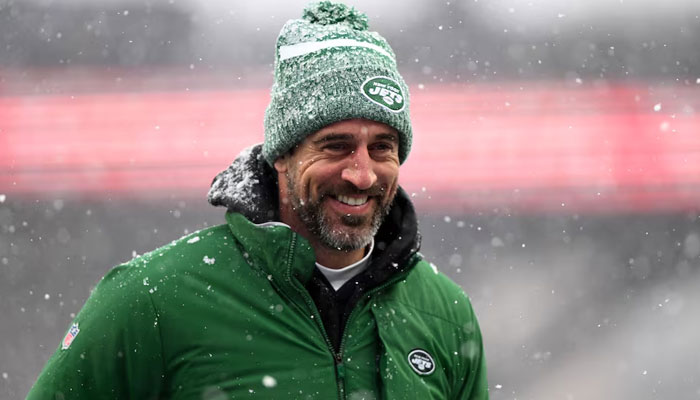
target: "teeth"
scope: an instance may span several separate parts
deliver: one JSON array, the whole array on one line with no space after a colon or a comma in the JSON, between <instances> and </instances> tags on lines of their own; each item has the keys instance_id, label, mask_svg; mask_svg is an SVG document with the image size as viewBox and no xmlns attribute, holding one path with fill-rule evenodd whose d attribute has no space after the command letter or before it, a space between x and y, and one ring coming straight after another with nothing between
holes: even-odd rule
<instances>
[{"instance_id":1,"label":"teeth","mask_svg":"<svg viewBox=\"0 0 700 400\"><path fill-rule=\"evenodd\" d=\"M368 196L356 197L358 198L341 195L340 194L337 198L339 202L353 206L357 206L365 204L368 200Z\"/></svg>"}]
</instances>

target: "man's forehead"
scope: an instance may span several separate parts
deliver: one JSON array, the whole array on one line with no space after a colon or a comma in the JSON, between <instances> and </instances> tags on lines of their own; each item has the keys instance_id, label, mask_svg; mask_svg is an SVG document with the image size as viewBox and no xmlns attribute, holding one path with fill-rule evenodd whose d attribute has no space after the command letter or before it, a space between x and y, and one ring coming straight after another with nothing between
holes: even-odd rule
<instances>
[{"instance_id":1,"label":"man's forehead","mask_svg":"<svg viewBox=\"0 0 700 400\"><path fill-rule=\"evenodd\" d=\"M357 136L367 134L372 138L377 139L398 141L399 136L397 130L390 126L379 122L360 120L352 120L348 121L343 121L329 125L309 135L306 139L311 141L337 139L352 139Z\"/></svg>"}]
</instances>

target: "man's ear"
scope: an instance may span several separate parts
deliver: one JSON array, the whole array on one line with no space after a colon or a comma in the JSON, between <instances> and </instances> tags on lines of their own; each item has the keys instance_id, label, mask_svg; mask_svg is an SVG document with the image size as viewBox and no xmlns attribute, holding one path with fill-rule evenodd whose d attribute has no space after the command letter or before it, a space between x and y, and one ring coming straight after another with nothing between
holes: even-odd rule
<instances>
[{"instance_id":1,"label":"man's ear","mask_svg":"<svg viewBox=\"0 0 700 400\"><path fill-rule=\"evenodd\" d=\"M278 172L279 173L286 173L288 170L288 155L284 155L284 156L278 158L274 163L274 167Z\"/></svg>"}]
</instances>

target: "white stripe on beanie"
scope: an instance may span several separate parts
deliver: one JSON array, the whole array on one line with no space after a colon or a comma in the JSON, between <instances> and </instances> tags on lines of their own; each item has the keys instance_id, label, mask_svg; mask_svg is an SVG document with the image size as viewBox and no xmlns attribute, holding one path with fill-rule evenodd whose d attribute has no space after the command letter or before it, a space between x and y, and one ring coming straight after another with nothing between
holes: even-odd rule
<instances>
[{"instance_id":1,"label":"white stripe on beanie","mask_svg":"<svg viewBox=\"0 0 700 400\"><path fill-rule=\"evenodd\" d=\"M383 48L377 45L352 39L334 39L330 40L300 43L292 45L282 46L279 49L279 60L281 61L315 52L323 49L335 47L361 47L371 49L380 53L388 57L393 60L393 56Z\"/></svg>"}]
</instances>

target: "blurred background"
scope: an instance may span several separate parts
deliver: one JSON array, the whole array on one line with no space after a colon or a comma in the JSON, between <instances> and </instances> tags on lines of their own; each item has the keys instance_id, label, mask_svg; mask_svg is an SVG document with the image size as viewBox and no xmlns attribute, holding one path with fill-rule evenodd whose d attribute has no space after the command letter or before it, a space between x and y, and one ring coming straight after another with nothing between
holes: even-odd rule
<instances>
[{"instance_id":1,"label":"blurred background","mask_svg":"<svg viewBox=\"0 0 700 400\"><path fill-rule=\"evenodd\" d=\"M389 39L411 91L415 142L411 156L402 168L400 181L416 202L424 239L422 253L467 290L479 317L484 335L492 399L700 399L700 73L700 2L693 0L549 0L359 1L348 2L370 15L370 27ZM209 183L243 148L262 140L262 118L268 101L275 39L284 21L299 17L305 1L83 0L0 0L0 315L0 399L22 399L99 278L114 265L201 228L222 223L224 210L209 206L205 199Z\"/></svg>"}]
</instances>

